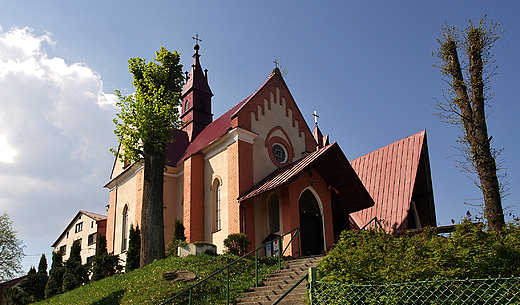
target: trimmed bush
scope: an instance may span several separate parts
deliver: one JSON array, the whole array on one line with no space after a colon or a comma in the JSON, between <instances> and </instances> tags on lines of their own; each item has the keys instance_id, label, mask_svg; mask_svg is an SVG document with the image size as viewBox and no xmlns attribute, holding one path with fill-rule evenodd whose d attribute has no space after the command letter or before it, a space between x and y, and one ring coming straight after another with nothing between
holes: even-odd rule
<instances>
[{"instance_id":1,"label":"trimmed bush","mask_svg":"<svg viewBox=\"0 0 520 305\"><path fill-rule=\"evenodd\" d=\"M247 254L247 250L249 245L252 243L248 240L246 235L242 233L234 233L236 234L231 234L223 241L224 245L226 248L225 253L228 253L241 256Z\"/></svg>"}]
</instances>

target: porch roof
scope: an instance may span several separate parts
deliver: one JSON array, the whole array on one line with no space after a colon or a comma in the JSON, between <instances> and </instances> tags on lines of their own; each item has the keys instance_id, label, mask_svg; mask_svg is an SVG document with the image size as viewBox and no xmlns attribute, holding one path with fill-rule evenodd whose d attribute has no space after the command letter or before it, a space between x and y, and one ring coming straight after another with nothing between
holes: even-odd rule
<instances>
[{"instance_id":1,"label":"porch roof","mask_svg":"<svg viewBox=\"0 0 520 305\"><path fill-rule=\"evenodd\" d=\"M324 180L329 187L332 193L332 205L334 213L350 213L373 206L374 202L365 188L337 143L336 142L313 152L307 156L273 172L247 192L238 198L239 201L244 201L281 186L288 185L302 174L311 169L315 169Z\"/></svg>"}]
</instances>

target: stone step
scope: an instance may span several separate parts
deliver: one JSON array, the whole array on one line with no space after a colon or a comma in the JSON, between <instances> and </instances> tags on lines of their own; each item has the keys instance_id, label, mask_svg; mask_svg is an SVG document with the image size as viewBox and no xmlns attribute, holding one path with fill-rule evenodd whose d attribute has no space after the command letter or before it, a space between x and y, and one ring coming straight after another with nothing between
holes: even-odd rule
<instances>
[{"instance_id":1,"label":"stone step","mask_svg":"<svg viewBox=\"0 0 520 305\"><path fill-rule=\"evenodd\" d=\"M271 304L279 298L303 277L307 274L309 268L314 267L319 263L323 256L310 257L293 259L288 260L281 270L276 271L270 274L260 282L258 287L251 288L248 292L243 293L243 296L237 300L240 305L256 305ZM307 304L305 300L307 299L306 282L304 281L297 286L290 294L286 296L280 304Z\"/></svg>"}]
</instances>

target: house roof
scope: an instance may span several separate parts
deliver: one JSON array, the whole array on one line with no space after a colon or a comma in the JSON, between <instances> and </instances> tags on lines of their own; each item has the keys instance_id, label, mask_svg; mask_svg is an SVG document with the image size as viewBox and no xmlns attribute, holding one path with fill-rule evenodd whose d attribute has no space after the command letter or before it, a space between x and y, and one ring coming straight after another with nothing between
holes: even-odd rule
<instances>
[{"instance_id":1,"label":"house roof","mask_svg":"<svg viewBox=\"0 0 520 305\"><path fill-rule=\"evenodd\" d=\"M413 135L393 143L361 157L350 162L352 166L376 203L373 207L351 214L358 227L362 227L376 216L386 230L390 231L394 228L398 230L406 228L408 215L414 190L418 181L417 176L419 171L425 176L424 171L420 171L419 166L422 155L425 151L427 159L426 131L422 131ZM424 180L428 177L419 177ZM429 179L429 171L427 174Z\"/></svg>"},{"instance_id":2,"label":"house roof","mask_svg":"<svg viewBox=\"0 0 520 305\"><path fill-rule=\"evenodd\" d=\"M81 215L85 215L94 220L97 222L102 220L106 220L107 216L95 213L83 211L80 210L71 221L58 238L58 239L50 246L55 248L57 246L71 226L75 223L80 216Z\"/></svg>"},{"instance_id":3,"label":"house roof","mask_svg":"<svg viewBox=\"0 0 520 305\"><path fill-rule=\"evenodd\" d=\"M0 283L0 286L11 287L13 287L17 285L27 277L27 275L23 275L23 276Z\"/></svg>"},{"instance_id":4,"label":"house roof","mask_svg":"<svg viewBox=\"0 0 520 305\"><path fill-rule=\"evenodd\" d=\"M240 201L244 201L281 186L289 184L309 169L314 168L331 188L335 189L339 192L332 197L334 213L349 213L363 209L375 204L347 160L338 144L335 142L311 153L311 154L273 172L247 192L237 199Z\"/></svg>"}]
</instances>

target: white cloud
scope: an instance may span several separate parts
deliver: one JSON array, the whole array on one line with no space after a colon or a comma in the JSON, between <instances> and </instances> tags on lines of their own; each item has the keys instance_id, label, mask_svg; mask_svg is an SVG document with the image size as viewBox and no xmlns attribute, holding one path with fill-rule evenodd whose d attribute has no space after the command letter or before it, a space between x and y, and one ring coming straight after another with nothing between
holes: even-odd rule
<instances>
[{"instance_id":1,"label":"white cloud","mask_svg":"<svg viewBox=\"0 0 520 305\"><path fill-rule=\"evenodd\" d=\"M16 150L11 147L8 143L5 135L0 135L0 162L9 163L13 163L14 159L14 158L17 154Z\"/></svg>"},{"instance_id":2,"label":"white cloud","mask_svg":"<svg viewBox=\"0 0 520 305\"><path fill-rule=\"evenodd\" d=\"M108 191L101 187L108 181L113 158L108 149L116 145L112 120L115 115L116 95L103 92L103 83L99 74L83 63L68 63L62 58L48 58L46 48L55 46L50 33L40 36L35 35L30 28L13 28L6 32L0 29L0 181L0 213L7 212L11 217L14 226L22 240L48 239L50 245L79 209L103 213L108 202ZM40 251L48 252L48 248Z\"/></svg>"}]
</instances>

